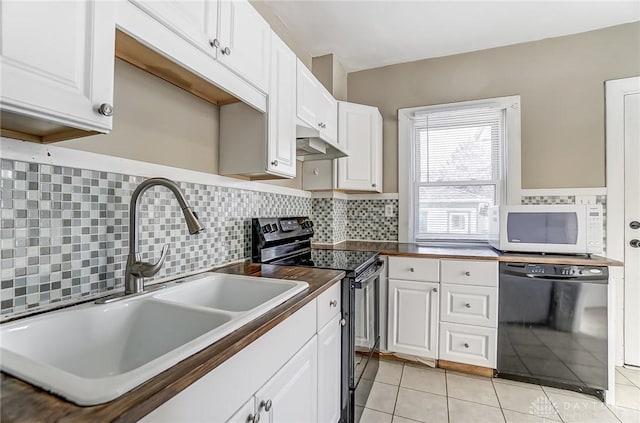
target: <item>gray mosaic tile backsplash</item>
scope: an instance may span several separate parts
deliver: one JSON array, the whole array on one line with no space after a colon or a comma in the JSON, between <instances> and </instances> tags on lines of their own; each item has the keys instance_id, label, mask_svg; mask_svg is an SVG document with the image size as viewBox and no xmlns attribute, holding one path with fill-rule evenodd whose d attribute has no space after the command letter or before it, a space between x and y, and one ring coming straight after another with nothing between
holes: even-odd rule
<instances>
[{"instance_id":1,"label":"gray mosaic tile backsplash","mask_svg":"<svg viewBox=\"0 0 640 423\"><path fill-rule=\"evenodd\" d=\"M0 203L2 244L0 249L1 279L0 304L2 320L27 310L32 311L54 302L75 302L89 296L121 288L128 247L129 200L132 192L143 177L2 159L0 163ZM165 242L170 244L169 255L162 269L154 278L157 279L202 269L250 257L251 217L311 215L311 198L300 197L189 183L177 182L206 228L203 234L189 235L180 209L172 194L163 187L152 188L143 197L140 210L141 252L143 260L156 261Z\"/></svg>"},{"instance_id":2,"label":"gray mosaic tile backsplash","mask_svg":"<svg viewBox=\"0 0 640 423\"><path fill-rule=\"evenodd\" d=\"M311 219L313 220L315 233L313 241L319 243L324 243L335 244L347 240L347 200L334 198L314 198L312 202L312 210Z\"/></svg>"},{"instance_id":3,"label":"gray mosaic tile backsplash","mask_svg":"<svg viewBox=\"0 0 640 423\"><path fill-rule=\"evenodd\" d=\"M398 200L388 200L349 200L347 207L347 239L352 240L398 241ZM389 204L393 206L393 217L385 217L385 206Z\"/></svg>"}]
</instances>

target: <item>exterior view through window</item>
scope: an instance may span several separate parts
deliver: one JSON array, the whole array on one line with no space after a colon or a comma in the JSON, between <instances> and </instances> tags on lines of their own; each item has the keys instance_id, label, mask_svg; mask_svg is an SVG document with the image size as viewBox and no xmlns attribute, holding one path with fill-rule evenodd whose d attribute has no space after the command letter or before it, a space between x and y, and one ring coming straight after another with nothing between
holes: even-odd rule
<instances>
[{"instance_id":1,"label":"exterior view through window","mask_svg":"<svg viewBox=\"0 0 640 423\"><path fill-rule=\"evenodd\" d=\"M413 120L413 155L414 159L413 196L415 241L444 240L485 240L488 229L488 207L498 204L501 191L501 156L505 127L504 108L480 108L445 111L416 111Z\"/></svg>"}]
</instances>

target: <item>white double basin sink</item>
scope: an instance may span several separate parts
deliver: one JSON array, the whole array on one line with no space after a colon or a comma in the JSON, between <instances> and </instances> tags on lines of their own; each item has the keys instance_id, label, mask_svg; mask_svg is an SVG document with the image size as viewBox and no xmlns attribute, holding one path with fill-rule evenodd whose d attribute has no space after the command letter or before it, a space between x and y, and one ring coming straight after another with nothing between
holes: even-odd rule
<instances>
[{"instance_id":1,"label":"white double basin sink","mask_svg":"<svg viewBox=\"0 0 640 423\"><path fill-rule=\"evenodd\" d=\"M95 405L114 399L234 331L307 288L306 282L214 273L205 273L171 284L165 289L103 305L87 304L3 324L0 328L0 366L3 371L65 398L79 405Z\"/></svg>"}]
</instances>

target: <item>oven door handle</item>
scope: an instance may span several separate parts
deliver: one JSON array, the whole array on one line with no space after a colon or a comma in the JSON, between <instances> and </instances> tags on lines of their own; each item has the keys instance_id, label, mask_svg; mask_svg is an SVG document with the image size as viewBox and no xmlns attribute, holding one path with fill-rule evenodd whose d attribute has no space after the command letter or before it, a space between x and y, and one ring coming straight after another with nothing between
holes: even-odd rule
<instances>
[{"instance_id":1,"label":"oven door handle","mask_svg":"<svg viewBox=\"0 0 640 423\"><path fill-rule=\"evenodd\" d=\"M378 260L375 265L376 269L374 271L361 276L355 279L353 283L354 287L358 289L362 288L362 286L367 284L370 281L374 279L379 276L382 271L384 267L384 263L382 260Z\"/></svg>"}]
</instances>

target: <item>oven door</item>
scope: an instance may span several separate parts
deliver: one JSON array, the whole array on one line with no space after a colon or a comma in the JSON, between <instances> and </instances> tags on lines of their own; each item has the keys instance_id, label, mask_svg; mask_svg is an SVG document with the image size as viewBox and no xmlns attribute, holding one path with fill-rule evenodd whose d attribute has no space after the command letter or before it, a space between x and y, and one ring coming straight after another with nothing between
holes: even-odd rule
<instances>
[{"instance_id":1,"label":"oven door","mask_svg":"<svg viewBox=\"0 0 640 423\"><path fill-rule=\"evenodd\" d=\"M350 322L350 371L349 384L354 402L353 418L349 420L357 423L373 385L374 380L378 370L379 362L379 344L380 340L379 333L379 276L383 268L384 262L378 261L350 283L350 309L352 310Z\"/></svg>"}]
</instances>

